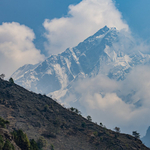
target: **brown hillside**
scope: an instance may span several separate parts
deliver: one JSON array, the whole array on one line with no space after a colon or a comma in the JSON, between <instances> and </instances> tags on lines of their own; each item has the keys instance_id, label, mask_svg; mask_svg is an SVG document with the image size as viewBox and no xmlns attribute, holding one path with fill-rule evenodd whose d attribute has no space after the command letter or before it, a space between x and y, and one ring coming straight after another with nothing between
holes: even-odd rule
<instances>
[{"instance_id":1,"label":"brown hillside","mask_svg":"<svg viewBox=\"0 0 150 150\"><path fill-rule=\"evenodd\" d=\"M0 79L0 116L5 119L10 121L10 124L8 128L10 131L14 129L21 129L27 134L30 139L33 138L36 140L41 136L42 136L47 140L47 144L44 150L49 150L52 144L55 150L114 150L112 149L119 150L150 150L143 145L141 141L129 135L117 133L115 132L99 126L94 123L90 122L81 116L64 108L56 102L50 98L46 96L27 91L27 90L19 86Z\"/></svg>"}]
</instances>

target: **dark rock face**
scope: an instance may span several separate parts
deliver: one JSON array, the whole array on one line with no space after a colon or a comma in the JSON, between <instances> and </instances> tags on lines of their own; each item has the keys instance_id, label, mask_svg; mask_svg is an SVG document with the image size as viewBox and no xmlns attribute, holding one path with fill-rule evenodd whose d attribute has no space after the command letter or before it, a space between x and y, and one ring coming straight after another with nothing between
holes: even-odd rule
<instances>
[{"instance_id":1,"label":"dark rock face","mask_svg":"<svg viewBox=\"0 0 150 150\"><path fill-rule=\"evenodd\" d=\"M55 149L67 150L71 149L78 150L93 150L97 149L106 150L111 150L113 149L118 150L122 149L123 150L133 150L137 149L148 150L150 149L144 146L140 140L135 138L130 135L122 134L109 130L89 121L81 116L81 115L71 111L63 107L55 101L45 95L37 94L30 92L23 88L19 86L0 79L0 114L4 119L9 120L10 124L8 128L11 132L12 129L21 129L28 135L29 139L33 139L37 140L38 138L42 136L46 139L48 144L45 149L50 149L51 144L53 144Z\"/></svg>"}]
</instances>

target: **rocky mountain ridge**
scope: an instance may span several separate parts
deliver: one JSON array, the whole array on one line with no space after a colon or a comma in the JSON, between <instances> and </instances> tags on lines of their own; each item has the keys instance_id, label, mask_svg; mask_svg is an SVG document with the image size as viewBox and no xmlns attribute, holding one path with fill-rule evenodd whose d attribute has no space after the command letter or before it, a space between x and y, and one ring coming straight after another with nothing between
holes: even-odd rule
<instances>
[{"instance_id":1,"label":"rocky mountain ridge","mask_svg":"<svg viewBox=\"0 0 150 150\"><path fill-rule=\"evenodd\" d=\"M99 72L106 75L110 78L113 78L117 80L123 80L130 71L133 66L140 64L149 63L150 57L149 55L145 55L137 50L132 52L131 51L134 47L134 42L125 34L119 31L114 28L109 29L106 25L105 27L101 29L92 36L83 41L73 48L69 48L60 54L56 55L52 55L40 64L32 65L26 65L18 69L12 76L16 83L28 89L38 93L43 93L48 95L52 95L58 99L63 97L66 95L73 83L82 78L96 76ZM109 68L106 73L106 67ZM128 44L125 43L127 40Z\"/></svg>"},{"instance_id":2,"label":"rocky mountain ridge","mask_svg":"<svg viewBox=\"0 0 150 150\"><path fill-rule=\"evenodd\" d=\"M18 69L12 76L16 83L24 87L33 91L47 94L52 93L58 96L54 97L58 98L65 95L71 84L80 78L83 78L87 76L93 76L97 75L101 70L102 72L105 64L109 66L113 61L114 65L113 68L109 72L109 76L114 78L120 79L124 78L125 74L130 68L132 64L130 57L122 52L115 51L113 47L113 44L119 41L120 35L119 31L114 28L110 29L106 26L100 30L92 36L88 38L77 46L73 48L69 48L61 54L56 55L52 55L40 64L36 65L26 65ZM118 74L117 71L122 69L122 74ZM132 60L133 61L134 57Z\"/></svg>"}]
</instances>

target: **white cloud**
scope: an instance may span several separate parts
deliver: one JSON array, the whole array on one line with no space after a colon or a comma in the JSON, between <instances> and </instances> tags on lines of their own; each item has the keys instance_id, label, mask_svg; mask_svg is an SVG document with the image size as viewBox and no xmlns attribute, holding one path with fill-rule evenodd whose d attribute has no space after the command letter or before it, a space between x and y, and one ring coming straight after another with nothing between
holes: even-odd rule
<instances>
[{"instance_id":1,"label":"white cloud","mask_svg":"<svg viewBox=\"0 0 150 150\"><path fill-rule=\"evenodd\" d=\"M133 69L129 74L125 80L121 83L120 90L121 90L123 95L127 95L128 93L132 91L136 91L136 92L131 98L131 100L135 103L140 100L142 100L142 106L146 108L148 107L149 109L150 105L150 99L149 101L150 93L150 67L145 65L146 66L138 66Z\"/></svg>"},{"instance_id":2,"label":"white cloud","mask_svg":"<svg viewBox=\"0 0 150 150\"><path fill-rule=\"evenodd\" d=\"M41 52L37 49L35 47L33 43L35 36L32 30L24 25L20 25L19 23L14 22L10 23L4 23L1 25L0 26L0 63L4 65L0 65L0 73L4 73L8 77L15 71L20 67L24 65L25 64L35 64L43 60L44 58L44 56L39 53Z\"/></svg>"},{"instance_id":3,"label":"white cloud","mask_svg":"<svg viewBox=\"0 0 150 150\"><path fill-rule=\"evenodd\" d=\"M87 78L83 80L79 80L73 87L73 94L69 94L64 103L71 104L73 107L74 102L76 106L80 106L78 108L82 108L83 114L90 115L92 116L94 122L100 123L101 122L106 125L106 127L112 129L116 126L120 127L122 132L132 134L132 131L137 130L143 136L150 125L149 115L150 113L150 99L149 101L150 93L150 67L146 66L137 66L129 73L125 80L121 81L117 81L113 79L108 78L107 76L100 74L95 77L91 78ZM127 101L123 97L129 95ZM135 104L140 100L139 107Z\"/></svg>"},{"instance_id":4,"label":"white cloud","mask_svg":"<svg viewBox=\"0 0 150 150\"><path fill-rule=\"evenodd\" d=\"M75 46L86 38L90 36L106 25L109 27L115 27L119 30L124 29L128 30L128 26L127 24L123 22L122 17L120 13L116 8L112 0L82 0L79 4L75 5L70 5L69 8L68 16L57 19L57 18L51 20L47 19L45 21L43 24L47 32L45 35L48 40L48 41L45 45L50 54L56 54L61 52L65 50L66 48Z\"/></svg>"}]
</instances>

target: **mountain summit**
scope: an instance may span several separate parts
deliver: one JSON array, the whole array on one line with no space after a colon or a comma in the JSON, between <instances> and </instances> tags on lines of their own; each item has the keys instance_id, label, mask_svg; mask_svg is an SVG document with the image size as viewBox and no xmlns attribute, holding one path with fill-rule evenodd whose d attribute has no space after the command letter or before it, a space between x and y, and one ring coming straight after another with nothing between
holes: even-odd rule
<instances>
[{"instance_id":1,"label":"mountain summit","mask_svg":"<svg viewBox=\"0 0 150 150\"><path fill-rule=\"evenodd\" d=\"M66 49L63 53L56 55L52 55L43 62L39 64L35 65L26 65L18 69L12 76L16 83L28 89L38 93L43 93L47 94L52 95L57 98L63 97L67 92L73 83L77 81L80 78L84 78L87 76L89 77L97 75L99 72L103 73L103 68L106 66L112 66L108 73L104 72L106 74L111 78L115 78L118 80L123 79L134 63L136 63L141 57L139 53L137 58L133 58L136 56L130 56L124 53L124 51L120 51L120 48L116 48L116 43L122 42L120 39L124 37L127 41L129 37L126 37L115 28L109 28L106 26L101 29L92 36L80 43L75 47ZM132 47L133 43L130 40L130 46ZM136 62L133 61L136 60Z\"/></svg>"}]
</instances>

